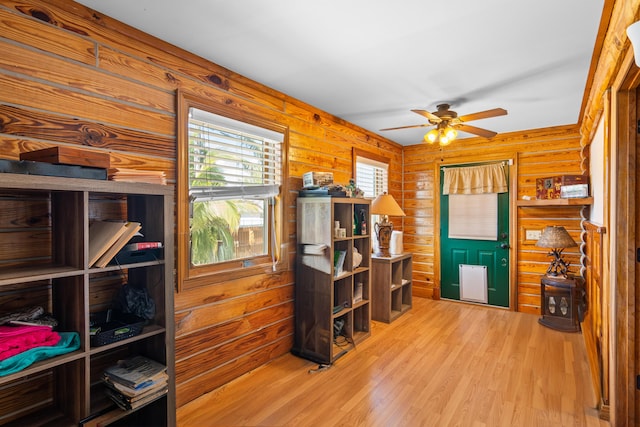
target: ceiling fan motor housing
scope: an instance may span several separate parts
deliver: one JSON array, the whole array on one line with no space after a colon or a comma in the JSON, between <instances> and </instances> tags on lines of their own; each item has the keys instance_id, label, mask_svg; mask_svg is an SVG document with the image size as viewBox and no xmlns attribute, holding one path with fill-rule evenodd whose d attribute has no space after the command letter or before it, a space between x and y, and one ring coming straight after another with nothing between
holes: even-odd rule
<instances>
[{"instance_id":1,"label":"ceiling fan motor housing","mask_svg":"<svg viewBox=\"0 0 640 427\"><path fill-rule=\"evenodd\" d=\"M436 124L440 123L445 122L445 126L453 119L457 118L458 114L454 111L449 109L451 104L444 103L437 105L437 111L433 112L432 114L440 118L441 122L429 120L431 124Z\"/></svg>"}]
</instances>

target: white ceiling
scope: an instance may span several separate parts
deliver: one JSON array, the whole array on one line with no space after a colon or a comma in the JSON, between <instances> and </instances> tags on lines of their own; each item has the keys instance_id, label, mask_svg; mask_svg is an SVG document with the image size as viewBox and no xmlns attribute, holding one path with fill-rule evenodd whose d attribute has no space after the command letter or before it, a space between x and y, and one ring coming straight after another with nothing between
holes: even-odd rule
<instances>
[{"instance_id":1,"label":"white ceiling","mask_svg":"<svg viewBox=\"0 0 640 427\"><path fill-rule=\"evenodd\" d=\"M404 145L419 144L427 128L379 132L383 128L427 123L426 119L410 111L415 108L434 111L437 104L448 102L460 115L502 107L509 115L470 122L475 126L501 133L577 123L603 6L605 0L441 0L325 0L321 1L289 0L76 0L83 4L254 80Z\"/></svg>"}]
</instances>

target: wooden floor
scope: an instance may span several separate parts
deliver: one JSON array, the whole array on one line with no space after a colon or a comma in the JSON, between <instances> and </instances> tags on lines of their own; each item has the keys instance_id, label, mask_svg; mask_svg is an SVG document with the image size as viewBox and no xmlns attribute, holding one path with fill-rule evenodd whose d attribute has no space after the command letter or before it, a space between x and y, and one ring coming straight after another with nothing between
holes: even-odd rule
<instances>
[{"instance_id":1,"label":"wooden floor","mask_svg":"<svg viewBox=\"0 0 640 427\"><path fill-rule=\"evenodd\" d=\"M178 426L527 426L610 426L597 417L584 347L581 334L554 331L538 324L537 316L454 302L414 298L414 308L390 325L374 322L371 336L325 371L311 373L318 365L288 354L180 408L177 413Z\"/></svg>"}]
</instances>

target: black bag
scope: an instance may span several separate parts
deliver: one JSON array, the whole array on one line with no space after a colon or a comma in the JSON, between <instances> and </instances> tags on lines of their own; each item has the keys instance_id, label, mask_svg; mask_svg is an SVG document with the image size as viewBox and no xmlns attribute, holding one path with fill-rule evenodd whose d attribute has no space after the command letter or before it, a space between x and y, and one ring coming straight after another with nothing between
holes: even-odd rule
<instances>
[{"instance_id":1,"label":"black bag","mask_svg":"<svg viewBox=\"0 0 640 427\"><path fill-rule=\"evenodd\" d=\"M133 314L144 319L150 320L155 317L155 304L145 287L139 287L128 284L124 284L119 291L114 301L114 307L124 313L128 313Z\"/></svg>"}]
</instances>

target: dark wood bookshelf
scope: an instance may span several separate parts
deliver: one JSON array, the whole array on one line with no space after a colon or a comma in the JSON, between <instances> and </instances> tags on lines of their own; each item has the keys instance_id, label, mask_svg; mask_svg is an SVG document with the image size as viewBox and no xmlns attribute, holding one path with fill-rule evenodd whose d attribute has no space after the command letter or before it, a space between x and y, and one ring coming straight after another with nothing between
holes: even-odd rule
<instances>
[{"instance_id":1,"label":"dark wood bookshelf","mask_svg":"<svg viewBox=\"0 0 640 427\"><path fill-rule=\"evenodd\" d=\"M0 262L4 265L0 274L0 316L41 304L58 320L58 331L79 333L80 348L69 353L39 361L15 373L0 377L0 405L3 409L3 419L13 425L84 425L84 421L99 416L101 426L116 422L134 425L140 420L152 421L154 425L174 426L176 417L173 304L174 282L173 228L174 190L172 186L88 179L0 173L0 193L6 206L11 206L12 220L5 211L6 232L0 234L0 248L12 248L0 251ZM147 405L132 411L114 410L102 411L115 405L106 397L100 378L104 368L122 358L136 354L142 354L166 365L170 379L168 393ZM92 220L113 219L141 222L146 238L163 242L162 258L158 260L99 268L89 266L89 230ZM145 286L156 307L154 316L138 335L98 347L91 347L89 324L90 314L111 302L111 293L115 293L124 280ZM48 213L34 217L33 206L48 207ZM105 277L114 277L108 289L98 283ZM37 244L19 240L21 236L37 239ZM25 389L38 391L24 394Z\"/></svg>"}]
</instances>

